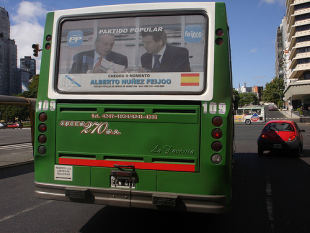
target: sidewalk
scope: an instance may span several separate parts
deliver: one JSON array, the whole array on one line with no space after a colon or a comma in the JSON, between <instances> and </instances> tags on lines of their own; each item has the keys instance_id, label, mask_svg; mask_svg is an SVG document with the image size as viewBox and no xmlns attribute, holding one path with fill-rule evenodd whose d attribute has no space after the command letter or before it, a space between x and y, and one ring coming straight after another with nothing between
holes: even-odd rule
<instances>
[{"instance_id":1,"label":"sidewalk","mask_svg":"<svg viewBox=\"0 0 310 233\"><path fill-rule=\"evenodd\" d=\"M299 116L288 110L283 110L278 112L282 113L281 114L290 119L300 119L300 116Z\"/></svg>"},{"instance_id":2,"label":"sidewalk","mask_svg":"<svg viewBox=\"0 0 310 233\"><path fill-rule=\"evenodd\" d=\"M2 155L0 155L0 169L3 169L15 166L31 163L33 163L34 159L33 157L33 153L32 151L28 152L30 151L26 152L23 152L13 153ZM17 146L25 143L21 143L19 144L15 144L3 146L0 146L3 148L11 146Z\"/></svg>"}]
</instances>

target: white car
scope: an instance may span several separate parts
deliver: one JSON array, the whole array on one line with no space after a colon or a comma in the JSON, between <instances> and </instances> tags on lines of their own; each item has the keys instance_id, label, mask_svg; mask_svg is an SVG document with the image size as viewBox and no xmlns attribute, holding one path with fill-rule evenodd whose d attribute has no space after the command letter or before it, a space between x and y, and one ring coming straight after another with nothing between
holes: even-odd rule
<instances>
[{"instance_id":1,"label":"white car","mask_svg":"<svg viewBox=\"0 0 310 233\"><path fill-rule=\"evenodd\" d=\"M0 123L0 128L6 128L7 126L7 124L5 123Z\"/></svg>"}]
</instances>

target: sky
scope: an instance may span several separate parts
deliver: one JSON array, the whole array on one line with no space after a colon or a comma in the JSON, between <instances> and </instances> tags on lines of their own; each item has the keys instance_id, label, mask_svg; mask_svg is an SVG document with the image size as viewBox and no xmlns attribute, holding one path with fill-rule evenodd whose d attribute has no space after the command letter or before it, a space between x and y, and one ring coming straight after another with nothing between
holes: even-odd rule
<instances>
[{"instance_id":1,"label":"sky","mask_svg":"<svg viewBox=\"0 0 310 233\"><path fill-rule=\"evenodd\" d=\"M285 0L223 0L215 2L225 2L230 30L230 34L232 58L233 86L237 88L245 83L247 87L256 86L264 86L275 77L275 45L277 29L280 25L286 13ZM85 1L73 0L30 0L26 1L16 0L0 0L0 6L5 8L9 12L11 27L11 39L15 40L18 51L18 68L19 66L19 60L25 56L32 56L33 52L31 46L36 43L42 45L44 28L46 13L50 11L75 8L116 4L140 3L153 2L188 2L190 1L174 0L163 1L157 0L152 1L126 0L116 0L112 1L102 0L89 0ZM37 74L39 70L41 58L41 52L37 59ZM196 1L199 2L209 2L207 1Z\"/></svg>"}]
</instances>

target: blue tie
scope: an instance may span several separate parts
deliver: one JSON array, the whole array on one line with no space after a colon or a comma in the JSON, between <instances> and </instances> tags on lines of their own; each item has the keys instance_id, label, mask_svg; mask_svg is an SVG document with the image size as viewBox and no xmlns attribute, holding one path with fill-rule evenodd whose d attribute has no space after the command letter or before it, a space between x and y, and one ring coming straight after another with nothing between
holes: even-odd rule
<instances>
[{"instance_id":1,"label":"blue tie","mask_svg":"<svg viewBox=\"0 0 310 233\"><path fill-rule=\"evenodd\" d=\"M160 64L159 57L160 59L161 55L155 55L154 53L154 60L155 60L153 68L155 69L159 69L160 68Z\"/></svg>"}]
</instances>

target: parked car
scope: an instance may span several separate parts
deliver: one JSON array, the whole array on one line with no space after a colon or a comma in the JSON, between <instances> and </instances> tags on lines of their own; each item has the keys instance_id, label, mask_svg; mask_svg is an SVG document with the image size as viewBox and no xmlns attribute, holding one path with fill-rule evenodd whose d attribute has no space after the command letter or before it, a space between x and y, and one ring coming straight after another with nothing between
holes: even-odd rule
<instances>
[{"instance_id":1,"label":"parked car","mask_svg":"<svg viewBox=\"0 0 310 233\"><path fill-rule=\"evenodd\" d=\"M274 109L274 105L272 104L271 103L268 107L269 112L270 111L273 111Z\"/></svg>"},{"instance_id":2,"label":"parked car","mask_svg":"<svg viewBox=\"0 0 310 233\"><path fill-rule=\"evenodd\" d=\"M8 123L7 128L22 128L23 127L23 123L11 123L13 124L9 124Z\"/></svg>"},{"instance_id":3,"label":"parked car","mask_svg":"<svg viewBox=\"0 0 310 233\"><path fill-rule=\"evenodd\" d=\"M290 120L273 120L268 122L263 129L257 141L258 149L258 155L263 155L264 150L292 150L293 154L299 157L302 152L303 148L303 137L301 132L305 132L305 130L301 130L295 122Z\"/></svg>"},{"instance_id":4,"label":"parked car","mask_svg":"<svg viewBox=\"0 0 310 233\"><path fill-rule=\"evenodd\" d=\"M0 123L0 128L6 128L7 126L7 124L5 123Z\"/></svg>"}]
</instances>

